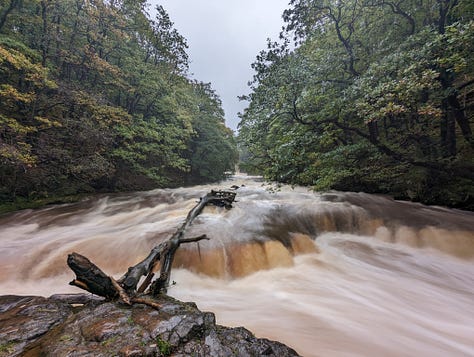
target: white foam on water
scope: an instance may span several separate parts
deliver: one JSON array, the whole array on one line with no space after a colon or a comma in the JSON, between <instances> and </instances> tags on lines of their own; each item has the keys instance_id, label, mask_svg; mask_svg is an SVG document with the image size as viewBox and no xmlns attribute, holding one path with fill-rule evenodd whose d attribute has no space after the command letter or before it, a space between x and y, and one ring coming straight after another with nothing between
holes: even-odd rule
<instances>
[{"instance_id":1,"label":"white foam on water","mask_svg":"<svg viewBox=\"0 0 474 357\"><path fill-rule=\"evenodd\" d=\"M208 206L186 233L191 237L206 233L211 240L199 242L202 254L222 263L221 277L213 278L181 269L172 270L172 279L178 283L169 289L170 294L180 299L196 302L201 309L215 312L219 324L246 327L259 336L278 340L291 346L305 356L474 356L474 231L466 228L473 215L457 211L398 202L370 195L332 193L327 197L304 188L270 185L242 175L220 185L161 190L99 198L80 203L25 211L0 217L0 294L44 295L81 291L67 284L75 276L66 266L67 255L72 252L82 253L109 274L119 277L131 266L143 259L154 246L170 236L183 221L200 196L212 189L221 189L234 185L240 186L233 210ZM381 208L398 216L394 222L372 215ZM298 251L306 254L293 256L295 251L292 241L296 236L306 244ZM188 252L199 262L195 245L190 245ZM417 225L414 212L429 223ZM231 271L251 273L246 276L232 276ZM287 259L281 267L270 269L281 259ZM354 198L365 201L364 205L355 205ZM257 254L275 254L259 260ZM311 239L315 241L316 248L308 249ZM445 222L445 226L437 225L436 221ZM275 245L264 245L274 239ZM230 265L241 264L238 269Z\"/></svg>"}]
</instances>

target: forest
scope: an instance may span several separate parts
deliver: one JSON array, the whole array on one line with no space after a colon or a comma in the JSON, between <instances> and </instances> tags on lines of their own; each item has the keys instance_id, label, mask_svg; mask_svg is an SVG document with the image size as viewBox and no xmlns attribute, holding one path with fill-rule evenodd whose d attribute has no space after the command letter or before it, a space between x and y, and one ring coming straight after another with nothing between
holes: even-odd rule
<instances>
[{"instance_id":1,"label":"forest","mask_svg":"<svg viewBox=\"0 0 474 357\"><path fill-rule=\"evenodd\" d=\"M241 153L241 168L249 172L262 174L269 179L292 184L308 185L318 190L339 190L389 194L397 198L474 210L474 139L472 133L474 101L474 3L468 0L292 0L283 15L285 23L278 41L269 41L266 49L260 52L253 64L255 74L250 83L251 93L241 98L250 104L241 116L238 141Z\"/></svg>"},{"instance_id":2,"label":"forest","mask_svg":"<svg viewBox=\"0 0 474 357\"><path fill-rule=\"evenodd\" d=\"M186 39L178 32L163 6L151 9L145 0L0 0L0 203L34 201L87 193L141 190L217 181L233 170L238 160L237 149L239 145L241 171L264 175L269 180L312 187L316 190L360 191L389 194L393 197L474 210L474 139L472 133L474 101L474 4L467 0L291 0L283 16L285 23L278 41L270 41L252 65L256 75L249 83L251 93L241 97L250 103L241 116L237 143L231 130L225 126L221 100L210 84L189 79Z\"/></svg>"},{"instance_id":3,"label":"forest","mask_svg":"<svg viewBox=\"0 0 474 357\"><path fill-rule=\"evenodd\" d=\"M163 6L151 10L144 0L0 0L0 202L28 201L96 192L131 191L215 181L224 178L227 171L233 171L237 158L236 143L232 131L225 126L221 100L209 84L189 79L186 40L179 34Z\"/></svg>"}]
</instances>

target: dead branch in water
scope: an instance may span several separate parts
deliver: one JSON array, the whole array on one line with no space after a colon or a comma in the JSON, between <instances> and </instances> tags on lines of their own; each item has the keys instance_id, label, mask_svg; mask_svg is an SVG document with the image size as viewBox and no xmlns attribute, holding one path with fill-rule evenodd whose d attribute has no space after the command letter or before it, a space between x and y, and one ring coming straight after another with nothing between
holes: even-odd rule
<instances>
[{"instance_id":1,"label":"dead branch in water","mask_svg":"<svg viewBox=\"0 0 474 357\"><path fill-rule=\"evenodd\" d=\"M146 258L137 264L129 268L127 272L117 281L106 274L86 257L76 253L70 253L67 260L68 266L76 273L76 279L70 282L70 284L110 300L119 299L127 304L136 303L148 303L136 295L146 291L148 287L151 294L156 296L161 293L166 293L169 282L172 265L176 251L181 244L197 242L208 238L204 235L193 238L185 238L184 233L194 220L202 211L206 205L213 205L230 209L237 193L225 191L211 191L200 199L199 203L189 212L184 222L170 238L154 247ZM153 281L154 274L153 272L159 261L161 264L159 277ZM138 284L143 275L147 278L137 290Z\"/></svg>"}]
</instances>

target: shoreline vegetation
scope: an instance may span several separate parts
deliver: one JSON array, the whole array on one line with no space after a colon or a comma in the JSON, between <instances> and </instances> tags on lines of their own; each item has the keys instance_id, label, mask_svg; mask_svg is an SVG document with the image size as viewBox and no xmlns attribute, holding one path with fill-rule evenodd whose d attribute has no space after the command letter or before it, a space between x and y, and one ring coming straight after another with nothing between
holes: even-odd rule
<instances>
[{"instance_id":1,"label":"shoreline vegetation","mask_svg":"<svg viewBox=\"0 0 474 357\"><path fill-rule=\"evenodd\" d=\"M344 2L292 0L283 15L285 23L279 42L269 42L267 49L258 54L253 67L255 74L250 84L251 94L241 97L250 103L242 114L238 137L226 126L220 98L210 85L189 78L186 40L176 29L165 9L159 5L152 14L146 1L29 1L7 0L1 2L0 25L0 213L52 203L67 203L96 192L129 192L213 182L223 179L239 160L244 171L260 174L270 181L311 187L317 191L331 190L387 194L399 199L474 211L474 141L472 130L474 110L474 64L471 58L474 48L474 9L470 1L428 1L420 6L417 1L389 2Z\"/></svg>"},{"instance_id":2,"label":"shoreline vegetation","mask_svg":"<svg viewBox=\"0 0 474 357\"><path fill-rule=\"evenodd\" d=\"M269 180L314 187L317 191L330 190L388 194L395 197L425 203L474 210L474 137L472 131L474 115L474 9L472 1L371 1L292 0L283 15L285 25L278 41L268 41L267 48L260 52L252 66L256 73L250 83L251 93L243 97L250 103L240 118L238 142L241 148L241 169L263 175Z\"/></svg>"},{"instance_id":3,"label":"shoreline vegetation","mask_svg":"<svg viewBox=\"0 0 474 357\"><path fill-rule=\"evenodd\" d=\"M146 1L101 1L87 2L70 0L38 1L7 0L0 2L0 202L14 202L11 207L33 207L42 202L66 201L78 194L92 192L141 191L157 188L220 180L234 167L238 155L233 131L226 127L221 100L209 84L189 78L186 39L179 34L164 8L158 5L152 12Z\"/></svg>"},{"instance_id":4,"label":"shoreline vegetation","mask_svg":"<svg viewBox=\"0 0 474 357\"><path fill-rule=\"evenodd\" d=\"M112 192L93 192L62 196L58 195L29 200L25 198L19 198L15 201L0 203L0 216L3 215L16 212L27 209L39 209L54 205L78 203L83 200L91 199L97 196L102 196L126 194L130 194L137 191L114 191ZM429 206L441 206L446 208L463 210L472 212L473 210L469 205L465 206L461 205L451 206L435 203L437 202L430 203L422 202L418 200L410 200L409 197L403 196L398 197L390 193L382 192L371 192L368 194L383 196L387 196L396 200L419 203ZM287 184L275 182L277 187L282 184ZM206 184L210 185L213 183L206 183L204 182L200 184ZM305 186L309 189L313 188L310 186ZM172 189L175 187L167 187L167 189ZM319 191L320 193L324 193L326 191ZM263 181L268 185L268 181ZM217 182L215 186L219 186ZM157 187L156 189L161 189Z\"/></svg>"},{"instance_id":5,"label":"shoreline vegetation","mask_svg":"<svg viewBox=\"0 0 474 357\"><path fill-rule=\"evenodd\" d=\"M25 198L20 198L14 201L10 202L4 202L0 203L0 215L11 213L27 209L38 209L46 207L50 205L75 203L88 198L95 194L91 194L83 193L85 194L80 194L65 196L54 196L29 200Z\"/></svg>"}]
</instances>

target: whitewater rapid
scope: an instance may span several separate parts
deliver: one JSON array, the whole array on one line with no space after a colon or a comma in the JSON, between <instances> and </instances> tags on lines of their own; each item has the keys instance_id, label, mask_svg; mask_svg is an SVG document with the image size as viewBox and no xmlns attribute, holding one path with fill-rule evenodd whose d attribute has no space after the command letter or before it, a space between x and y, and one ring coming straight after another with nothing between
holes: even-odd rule
<instances>
[{"instance_id":1,"label":"whitewater rapid","mask_svg":"<svg viewBox=\"0 0 474 357\"><path fill-rule=\"evenodd\" d=\"M233 209L209 207L199 216L188 233L190 237L206 233L211 240L179 248L169 294L180 299L196 302L200 309L215 312L219 324L247 327L259 337L266 337L284 342L304 356L474 356L474 217L472 213L394 201L384 197L353 193L315 193L305 188L267 184L255 178L241 176L217 185L102 196L78 203L24 211L0 217L0 294L49 295L56 293L81 291L67 284L74 276L65 263L67 254L74 251L86 256L108 273L119 278L127 268L146 256L151 248L171 235L200 197L210 190L238 186L237 199Z\"/></svg>"}]
</instances>

